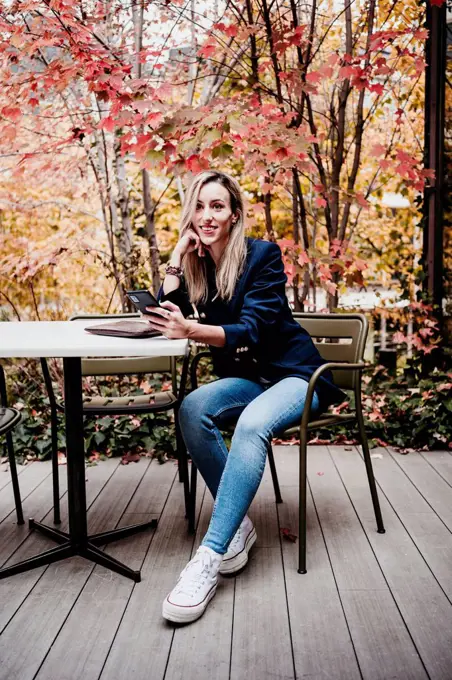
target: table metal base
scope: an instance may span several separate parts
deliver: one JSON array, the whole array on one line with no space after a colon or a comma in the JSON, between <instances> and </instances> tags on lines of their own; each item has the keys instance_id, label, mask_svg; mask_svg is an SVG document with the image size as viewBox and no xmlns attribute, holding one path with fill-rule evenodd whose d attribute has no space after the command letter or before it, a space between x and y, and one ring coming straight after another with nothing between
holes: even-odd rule
<instances>
[{"instance_id":1,"label":"table metal base","mask_svg":"<svg viewBox=\"0 0 452 680\"><path fill-rule=\"evenodd\" d=\"M133 570L101 550L97 546L113 542L150 528L156 528L158 523L157 519L144 523L129 526L88 536L81 542L76 542L71 538L70 534L29 519L29 528L36 530L60 544L59 546L0 570L0 579L16 574L22 573L32 569L54 563L60 560L75 556L80 556L110 569L137 582L141 580L140 571Z\"/></svg>"},{"instance_id":2,"label":"table metal base","mask_svg":"<svg viewBox=\"0 0 452 680\"><path fill-rule=\"evenodd\" d=\"M30 519L29 526L60 544L59 546L0 570L0 579L75 556L80 556L106 567L137 582L140 582L140 571L133 570L104 552L97 547L131 535L148 528L154 528L158 525L156 519L143 523L88 536L85 479L85 456L83 426L82 382L81 359L77 357L68 357L63 359L64 371L64 391L67 453L68 501L68 511L69 529L67 533Z\"/></svg>"}]
</instances>

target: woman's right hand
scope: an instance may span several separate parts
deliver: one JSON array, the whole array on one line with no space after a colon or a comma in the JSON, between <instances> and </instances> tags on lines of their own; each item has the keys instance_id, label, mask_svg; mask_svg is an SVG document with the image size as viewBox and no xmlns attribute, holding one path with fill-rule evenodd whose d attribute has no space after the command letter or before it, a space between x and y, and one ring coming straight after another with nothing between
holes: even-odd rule
<instances>
[{"instance_id":1,"label":"woman's right hand","mask_svg":"<svg viewBox=\"0 0 452 680\"><path fill-rule=\"evenodd\" d=\"M203 257L205 256L204 246L203 245L198 234L192 229L187 229L179 240L176 246L175 251L177 251L181 258L188 253L198 250L198 256Z\"/></svg>"}]
</instances>

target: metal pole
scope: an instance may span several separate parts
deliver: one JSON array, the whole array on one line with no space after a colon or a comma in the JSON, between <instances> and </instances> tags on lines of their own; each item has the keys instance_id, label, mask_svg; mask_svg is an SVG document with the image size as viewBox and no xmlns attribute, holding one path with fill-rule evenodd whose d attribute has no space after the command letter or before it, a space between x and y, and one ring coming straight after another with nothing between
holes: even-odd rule
<instances>
[{"instance_id":1,"label":"metal pole","mask_svg":"<svg viewBox=\"0 0 452 680\"><path fill-rule=\"evenodd\" d=\"M435 177L424 190L424 220L423 257L426 276L424 283L424 288L438 309L438 314L441 321L443 290L443 213L445 185L444 180L444 139L445 115L446 45L447 26L446 21L446 4L440 7L434 6L427 2L426 24L429 31L429 36L426 42L425 101L424 165L426 169L434 169Z\"/></svg>"},{"instance_id":2,"label":"metal pole","mask_svg":"<svg viewBox=\"0 0 452 680\"><path fill-rule=\"evenodd\" d=\"M63 359L64 367L64 386L66 429L68 489L69 522L71 539L76 546L85 545L87 540L86 498L85 479L83 419L81 358L68 357Z\"/></svg>"}]
</instances>

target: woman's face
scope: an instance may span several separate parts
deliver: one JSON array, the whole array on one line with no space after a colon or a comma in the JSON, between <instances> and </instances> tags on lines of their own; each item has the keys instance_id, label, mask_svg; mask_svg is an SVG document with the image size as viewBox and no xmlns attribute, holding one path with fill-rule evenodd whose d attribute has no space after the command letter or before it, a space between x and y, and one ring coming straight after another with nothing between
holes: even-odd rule
<instances>
[{"instance_id":1,"label":"woman's face","mask_svg":"<svg viewBox=\"0 0 452 680\"><path fill-rule=\"evenodd\" d=\"M230 196L229 192L222 184L213 181L204 185L200 190L192 221L194 229L200 237L201 241L207 249L219 254L224 248L228 242L231 226L236 217L232 213Z\"/></svg>"}]
</instances>

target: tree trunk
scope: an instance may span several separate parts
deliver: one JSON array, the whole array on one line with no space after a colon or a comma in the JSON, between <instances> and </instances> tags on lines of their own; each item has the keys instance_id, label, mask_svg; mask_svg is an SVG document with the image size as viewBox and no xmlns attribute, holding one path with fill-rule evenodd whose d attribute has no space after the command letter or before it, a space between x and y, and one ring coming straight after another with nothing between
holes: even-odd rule
<instances>
[{"instance_id":1,"label":"tree trunk","mask_svg":"<svg viewBox=\"0 0 452 680\"><path fill-rule=\"evenodd\" d=\"M156 234L154 216L154 207L150 192L150 188L149 173L144 168L141 172L142 178L143 200L146 222L146 230L150 251L151 272L152 280L152 288L155 295L157 294L160 287L160 274L159 272L160 258Z\"/></svg>"},{"instance_id":2,"label":"tree trunk","mask_svg":"<svg viewBox=\"0 0 452 680\"><path fill-rule=\"evenodd\" d=\"M153 294L157 294L160 287L160 275L159 271L160 259L155 226L155 211L150 190L150 180L148 171L144 167L141 171L143 198L143 204L146 221L146 234L149 245ZM140 59L140 55L143 45L143 28L144 6L144 0L138 2L132 3L132 13L134 29L135 46L136 58L134 66L135 77L140 78L142 71Z\"/></svg>"},{"instance_id":3,"label":"tree trunk","mask_svg":"<svg viewBox=\"0 0 452 680\"><path fill-rule=\"evenodd\" d=\"M120 152L120 139L116 136L114 147L114 160L115 174L117 189L117 209L121 217L122 229L119 231L117 241L121 257L124 273L123 284L125 289L134 289L133 263L132 261L133 247L133 240L132 223L130 211L129 192L127 181L126 169L124 159Z\"/></svg>"},{"instance_id":4,"label":"tree trunk","mask_svg":"<svg viewBox=\"0 0 452 680\"><path fill-rule=\"evenodd\" d=\"M102 211L109 245L110 253L111 266L115 280L115 291L117 288L120 298L122 311L128 311L127 301L122 284L122 275L116 255L116 251L117 237L120 231L116 203L115 199L112 194L108 168L107 149L105 137L102 131L95 133L96 142L95 146L97 154L97 172L99 191L101 197ZM99 116L102 117L102 111L97 107L99 111Z\"/></svg>"},{"instance_id":5,"label":"tree trunk","mask_svg":"<svg viewBox=\"0 0 452 680\"><path fill-rule=\"evenodd\" d=\"M275 241L275 235L274 235L272 218L271 209L271 193L267 192L264 196L265 216L266 227L267 235L270 241ZM264 182L270 182L270 178L266 177Z\"/></svg>"},{"instance_id":6,"label":"tree trunk","mask_svg":"<svg viewBox=\"0 0 452 680\"><path fill-rule=\"evenodd\" d=\"M298 200L296 182L295 174L293 174L292 189L292 206L293 228L293 233L294 243L298 245L300 238ZM303 307L300 301L299 294L299 274L296 274L292 284L294 300L294 311L299 312L303 311Z\"/></svg>"},{"instance_id":7,"label":"tree trunk","mask_svg":"<svg viewBox=\"0 0 452 680\"><path fill-rule=\"evenodd\" d=\"M361 162L361 155L364 126L364 105L365 91L363 88L359 94L357 109L355 131L355 144L353 162L347 185L347 193L350 194L353 192ZM370 0L367 16L367 31L366 52L369 53L374 28L376 0ZM351 203L348 200L345 204L342 216L341 225L339 231L339 240L344 241L349 220ZM366 57L365 68L367 68L370 62L370 57Z\"/></svg>"},{"instance_id":8,"label":"tree trunk","mask_svg":"<svg viewBox=\"0 0 452 680\"><path fill-rule=\"evenodd\" d=\"M347 101L351 91L350 80L345 78L340 89L338 101L337 130L337 141L336 146L332 152L331 204L331 231L329 234L330 242L338 237L339 227L340 201L340 186L341 172L344 162L344 155L346 128L346 115ZM353 56L352 15L352 10L349 0L344 0L345 6L344 10L345 14L345 53L351 57ZM337 288L334 294L328 293L328 308L331 313L338 307L338 293ZM338 285L339 281L338 273L334 272L332 276L333 283Z\"/></svg>"}]
</instances>

